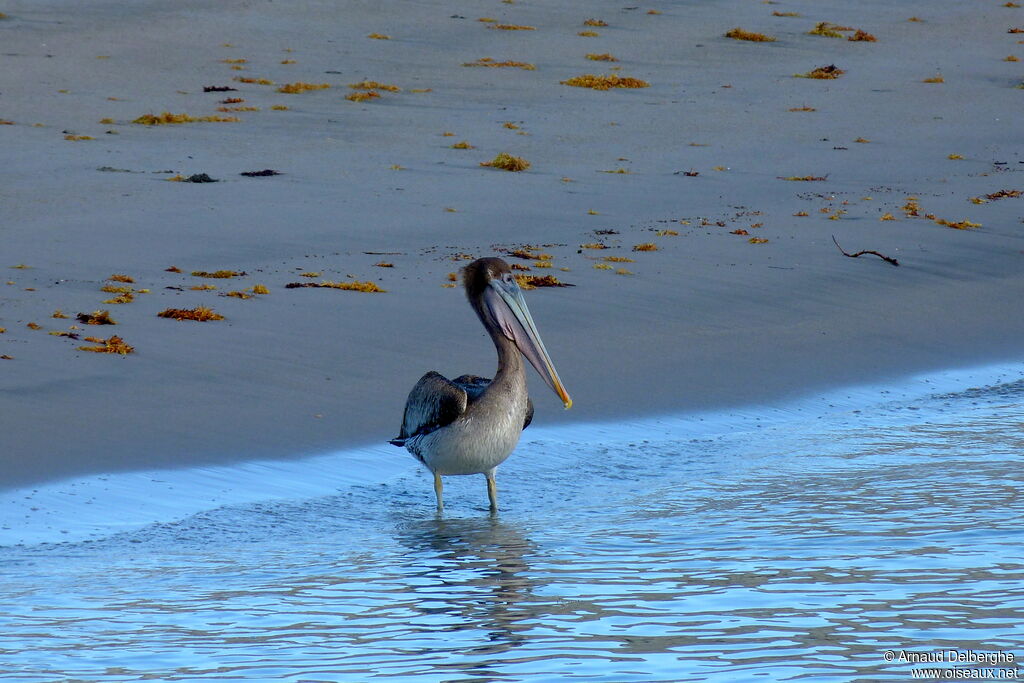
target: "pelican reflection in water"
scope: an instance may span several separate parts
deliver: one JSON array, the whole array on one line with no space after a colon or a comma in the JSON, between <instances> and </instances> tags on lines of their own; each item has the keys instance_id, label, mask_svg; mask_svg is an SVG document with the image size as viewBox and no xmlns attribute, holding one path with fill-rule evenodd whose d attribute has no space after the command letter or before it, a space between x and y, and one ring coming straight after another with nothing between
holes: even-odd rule
<instances>
[{"instance_id":1,"label":"pelican reflection in water","mask_svg":"<svg viewBox=\"0 0 1024 683\"><path fill-rule=\"evenodd\" d=\"M524 355L568 409L572 403L542 342L519 287L508 264L497 258L482 258L463 268L463 281L468 300L493 341L498 355L498 368L493 380L467 374L450 381L435 371L427 372L413 388L407 400L400 435L389 443L406 448L433 473L438 510L443 508L442 475L485 474L491 511L497 510L495 470L513 451L523 430L532 421L533 407L527 393Z\"/></svg>"}]
</instances>

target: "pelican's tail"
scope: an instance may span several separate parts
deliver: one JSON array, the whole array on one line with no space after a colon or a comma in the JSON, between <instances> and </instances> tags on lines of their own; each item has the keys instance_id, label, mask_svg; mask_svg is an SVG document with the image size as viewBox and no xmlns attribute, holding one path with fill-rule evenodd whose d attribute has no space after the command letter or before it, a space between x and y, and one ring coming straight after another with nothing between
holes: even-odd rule
<instances>
[{"instance_id":1,"label":"pelican's tail","mask_svg":"<svg viewBox=\"0 0 1024 683\"><path fill-rule=\"evenodd\" d=\"M396 437L395 439L389 440L389 444L399 447L405 447L407 439L402 437Z\"/></svg>"}]
</instances>

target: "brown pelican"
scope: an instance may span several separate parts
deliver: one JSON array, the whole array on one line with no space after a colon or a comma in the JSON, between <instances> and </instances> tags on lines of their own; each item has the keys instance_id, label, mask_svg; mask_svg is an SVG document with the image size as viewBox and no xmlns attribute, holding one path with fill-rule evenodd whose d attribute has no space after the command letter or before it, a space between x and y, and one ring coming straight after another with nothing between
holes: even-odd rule
<instances>
[{"instance_id":1,"label":"brown pelican","mask_svg":"<svg viewBox=\"0 0 1024 683\"><path fill-rule=\"evenodd\" d=\"M498 369L493 380L466 374L450 381L435 371L427 372L412 389L407 399L400 435L389 443L406 448L433 473L438 511L443 508L442 475L485 474L491 511L498 509L494 470L513 452L523 430L532 421L533 407L527 393L525 370L520 351L569 409L572 403L543 344L509 265L499 258L481 258L463 268L463 281L468 300L493 341L498 354Z\"/></svg>"}]
</instances>

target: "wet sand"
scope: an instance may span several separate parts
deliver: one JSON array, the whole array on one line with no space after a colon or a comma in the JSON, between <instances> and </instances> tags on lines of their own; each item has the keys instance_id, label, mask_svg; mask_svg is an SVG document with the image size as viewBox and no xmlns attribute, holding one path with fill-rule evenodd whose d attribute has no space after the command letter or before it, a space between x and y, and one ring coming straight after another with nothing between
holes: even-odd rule
<instances>
[{"instance_id":1,"label":"wet sand","mask_svg":"<svg viewBox=\"0 0 1024 683\"><path fill-rule=\"evenodd\" d=\"M620 3L496 3L477 9L449 3L137 3L49 1L0 6L5 67L0 96L0 147L10 174L5 182L0 320L0 444L0 487L89 473L304 456L393 437L408 389L424 371L491 373L494 353L458 289L444 286L465 260L531 245L553 265L507 258L576 286L526 292L534 317L576 404L568 413L535 382L538 425L764 403L866 381L1023 356L1024 199L997 194L1024 189L1019 119L1023 56L1024 9L947 3L718 3L622 8ZM648 88L595 91L559 83L588 72L644 79ZM85 337L117 334L136 349L127 357L78 351ZM285 288L290 282L375 281L386 293ZM157 318L165 308L210 306L227 319L202 323ZM241 119L144 127L132 120L161 112ZM822 20L871 32L877 43L806 34ZM369 79L401 88L366 102L347 101L351 84ZM479 166L503 151L527 158L533 166L520 174ZM134 302L106 305L111 274L131 275ZM118 325L72 327L76 313L108 309ZM737 25L778 38L768 44L729 40L723 33ZM463 67L484 57L530 63L535 69ZM846 72L834 81L793 77L832 63ZM849 252L871 249L900 260L897 268L870 255L845 259L832 236ZM301 81L332 86L299 94L278 93L276 87ZM220 295L258 285L271 293L244 300ZM190 276L219 269L247 273L227 280ZM204 172L218 183L167 182ZM487 28L496 23L536 27L518 32ZM268 168L282 175L250 178L238 174ZM591 61L586 54L613 54L618 62ZM271 79L275 85L238 82L235 78ZM233 87L238 91L203 92L204 86Z\"/></svg>"}]
</instances>

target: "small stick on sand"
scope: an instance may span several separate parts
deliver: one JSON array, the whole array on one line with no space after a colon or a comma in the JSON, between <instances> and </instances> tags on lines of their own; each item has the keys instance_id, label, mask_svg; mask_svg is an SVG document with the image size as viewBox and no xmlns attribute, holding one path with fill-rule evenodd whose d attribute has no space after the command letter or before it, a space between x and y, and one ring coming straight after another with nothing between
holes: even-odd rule
<instances>
[{"instance_id":1,"label":"small stick on sand","mask_svg":"<svg viewBox=\"0 0 1024 683\"><path fill-rule=\"evenodd\" d=\"M870 254L875 255L894 266L899 266L899 263L897 259L886 256L874 250L862 250L852 254L847 252L841 247L833 234L832 238L837 247L843 255L851 258L855 258L865 254Z\"/></svg>"}]
</instances>

